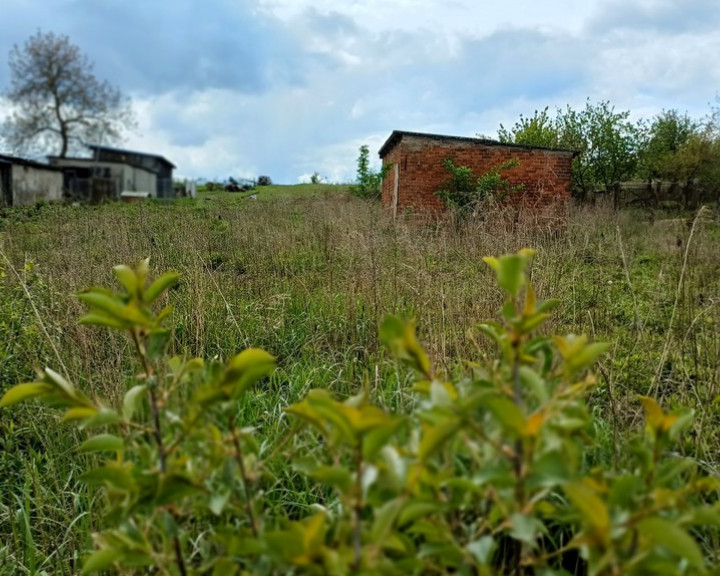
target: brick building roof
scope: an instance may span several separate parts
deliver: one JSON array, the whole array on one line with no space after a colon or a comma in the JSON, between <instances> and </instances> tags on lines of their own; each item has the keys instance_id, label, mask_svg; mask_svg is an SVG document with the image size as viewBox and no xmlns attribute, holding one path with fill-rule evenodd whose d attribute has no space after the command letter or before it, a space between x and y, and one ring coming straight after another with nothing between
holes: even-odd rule
<instances>
[{"instance_id":1,"label":"brick building roof","mask_svg":"<svg viewBox=\"0 0 720 576\"><path fill-rule=\"evenodd\" d=\"M507 143L503 143L495 140L481 138L444 135L395 130L390 136L379 150L379 157L383 158L406 136L417 138L424 138L432 140L445 140L451 142L460 142L471 143L484 146L488 146L514 148L529 150L542 150L565 153L570 153L576 156L579 152L571 150L559 148L550 148Z\"/></svg>"}]
</instances>

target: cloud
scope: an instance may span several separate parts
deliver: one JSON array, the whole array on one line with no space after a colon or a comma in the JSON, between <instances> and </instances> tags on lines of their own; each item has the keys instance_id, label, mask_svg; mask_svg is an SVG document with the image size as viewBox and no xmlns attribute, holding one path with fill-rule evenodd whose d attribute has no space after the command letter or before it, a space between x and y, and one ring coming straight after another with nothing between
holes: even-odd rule
<instances>
[{"instance_id":1,"label":"cloud","mask_svg":"<svg viewBox=\"0 0 720 576\"><path fill-rule=\"evenodd\" d=\"M671 35L688 33L693 34L716 31L720 23L720 4L715 0L642 0L631 2L614 0L603 7L589 22L588 29L595 34L606 34L610 32L624 31L633 33L652 32Z\"/></svg>"},{"instance_id":2,"label":"cloud","mask_svg":"<svg viewBox=\"0 0 720 576\"><path fill-rule=\"evenodd\" d=\"M334 181L353 179L358 146L367 143L373 155L394 128L464 135L494 135L500 123L511 124L521 115L543 107L583 106L586 98L610 100L618 109L649 116L664 108L679 108L701 116L720 85L720 64L708 56L720 52L717 0L598 0L579 4L574 0L507 0L501 4L478 3L470 0L293 0L216 0L210 7L200 0L177 0L173 5L137 0L4 0L0 31L0 56L39 28L65 33L96 61L98 74L113 81L134 98L141 131L131 135L126 145L165 155L177 164L181 175L213 177L270 175L277 182L293 182L316 171ZM0 89L7 81L7 71L0 65Z\"/></svg>"},{"instance_id":3,"label":"cloud","mask_svg":"<svg viewBox=\"0 0 720 576\"><path fill-rule=\"evenodd\" d=\"M230 88L245 93L261 93L277 86L300 84L303 80L302 71L306 54L284 24L257 10L249 0L215 0L210 7L204 0L175 0L171 6L158 2L109 0L105 2L90 0L10 0L9 6L4 6L0 27L0 54L7 52L13 43L22 44L37 28L65 34L95 61L98 74L112 80L126 91L147 94L176 90ZM7 70L0 72L0 83L5 83Z\"/></svg>"}]
</instances>

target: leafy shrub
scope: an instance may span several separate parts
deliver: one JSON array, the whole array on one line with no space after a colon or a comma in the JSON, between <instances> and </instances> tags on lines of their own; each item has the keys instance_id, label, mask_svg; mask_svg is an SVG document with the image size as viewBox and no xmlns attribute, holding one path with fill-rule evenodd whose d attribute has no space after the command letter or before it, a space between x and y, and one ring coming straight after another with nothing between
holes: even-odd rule
<instances>
[{"instance_id":1,"label":"leafy shrub","mask_svg":"<svg viewBox=\"0 0 720 576\"><path fill-rule=\"evenodd\" d=\"M247 349L223 364L165 354L171 333L163 326L173 309L152 310L179 276L168 272L148 285L149 263L113 269L123 292L94 288L78 296L91 310L80 321L127 332L138 358L138 370L118 408L89 397L48 367L35 382L17 385L2 396L0 408L35 397L64 411L63 420L96 432L80 445L79 452L112 455L84 474L85 482L100 489L106 502L94 551L84 562L83 574L122 567L123 573L202 574L469 574L563 575L571 553L575 572L599 575L704 574L707 566L698 537L701 526L718 526L717 479L701 474L695 461L681 456L674 447L693 415L685 410L666 414L652 398L640 397L645 413L645 432L628 442L626 459L616 471L586 467L584 453L592 439L594 420L584 402L597 380L586 371L607 347L582 337L536 335L557 302L538 300L528 278L533 252L525 249L516 254L486 259L506 297L501 312L502 322L481 323L477 328L497 344L497 359L468 362L465 375L454 378L436 371L415 336L414 325L391 316L383 322L380 337L390 351L416 374L417 406L410 414L395 414L373 404L370 389L341 402L325 390L313 390L286 411L293 423L280 445L266 447L238 409L238 399L248 402L253 385L274 371L275 359L262 349ZM263 507L265 489L273 486L273 463L297 471L318 500L304 517L269 514Z\"/></svg>"},{"instance_id":2,"label":"leafy shrub","mask_svg":"<svg viewBox=\"0 0 720 576\"><path fill-rule=\"evenodd\" d=\"M366 199L379 199L381 195L381 186L383 180L390 168L390 165L383 166L380 172L375 172L370 168L369 155L369 148L366 144L359 148L359 155L357 161L357 171L356 184L350 188L352 194L358 197Z\"/></svg>"},{"instance_id":3,"label":"leafy shrub","mask_svg":"<svg viewBox=\"0 0 720 576\"><path fill-rule=\"evenodd\" d=\"M510 159L494 167L487 172L478 177L470 167L462 165L458 166L450 159L445 159L444 165L450 176L435 193L442 199L446 207L460 213L475 213L484 201L491 199L500 201L506 198L509 194L524 190L524 185L513 185L502 173L518 166L518 159Z\"/></svg>"}]
</instances>

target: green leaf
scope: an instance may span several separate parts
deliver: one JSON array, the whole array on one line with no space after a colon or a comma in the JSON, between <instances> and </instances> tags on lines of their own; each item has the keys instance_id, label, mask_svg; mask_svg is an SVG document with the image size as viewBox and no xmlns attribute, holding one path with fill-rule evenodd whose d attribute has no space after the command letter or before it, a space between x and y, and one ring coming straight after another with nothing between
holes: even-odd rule
<instances>
[{"instance_id":1,"label":"green leaf","mask_svg":"<svg viewBox=\"0 0 720 576\"><path fill-rule=\"evenodd\" d=\"M236 396L242 393L249 387L259 380L267 376L274 370L276 365L274 357L262 349L251 348L245 350L231 359L228 363L221 381L221 387L228 396Z\"/></svg>"},{"instance_id":2,"label":"green leaf","mask_svg":"<svg viewBox=\"0 0 720 576\"><path fill-rule=\"evenodd\" d=\"M525 418L523 414L516 404L508 398L501 396L490 396L484 403L485 407L494 415L504 429L512 432L519 436L525 427Z\"/></svg>"},{"instance_id":3,"label":"green leaf","mask_svg":"<svg viewBox=\"0 0 720 576\"><path fill-rule=\"evenodd\" d=\"M429 358L422 347L418 342L415 333L415 321L404 322L396 316L389 315L384 318L380 330L380 340L390 351L394 356L403 361L425 377L431 380L431 366Z\"/></svg>"},{"instance_id":4,"label":"green leaf","mask_svg":"<svg viewBox=\"0 0 720 576\"><path fill-rule=\"evenodd\" d=\"M54 384L67 396L71 398L76 397L75 389L73 385L61 375L50 368L46 367L44 370L46 381L48 380Z\"/></svg>"},{"instance_id":5,"label":"green leaf","mask_svg":"<svg viewBox=\"0 0 720 576\"><path fill-rule=\"evenodd\" d=\"M458 418L452 418L441 422L424 427L422 437L418 451L418 456L421 460L425 460L442 447L442 445L452 437L462 427L462 421Z\"/></svg>"},{"instance_id":6,"label":"green leaf","mask_svg":"<svg viewBox=\"0 0 720 576\"><path fill-rule=\"evenodd\" d=\"M352 476L350 472L347 468L340 466L319 466L312 469L308 472L311 477L317 481L326 485L338 488L339 491L344 493L348 491L352 485Z\"/></svg>"},{"instance_id":7,"label":"green leaf","mask_svg":"<svg viewBox=\"0 0 720 576\"><path fill-rule=\"evenodd\" d=\"M303 545L306 558L311 558L322 548L324 540L326 529L325 525L326 517L325 513L319 513L304 522Z\"/></svg>"},{"instance_id":8,"label":"green leaf","mask_svg":"<svg viewBox=\"0 0 720 576\"><path fill-rule=\"evenodd\" d=\"M591 488L581 482L564 485L563 489L584 522L599 529L604 533L609 532L610 526L610 516L606 505L596 494Z\"/></svg>"},{"instance_id":9,"label":"green leaf","mask_svg":"<svg viewBox=\"0 0 720 576\"><path fill-rule=\"evenodd\" d=\"M404 334L405 324L399 317L392 315L388 315L384 317L381 325L379 334L381 343L390 347L390 343L398 339L402 339Z\"/></svg>"},{"instance_id":10,"label":"green leaf","mask_svg":"<svg viewBox=\"0 0 720 576\"><path fill-rule=\"evenodd\" d=\"M453 404L453 394L451 393L452 387L451 385L450 388L445 384L436 380L433 380L430 385L430 399L431 405L441 407L451 407ZM455 392L455 397L457 397L457 393Z\"/></svg>"},{"instance_id":11,"label":"green leaf","mask_svg":"<svg viewBox=\"0 0 720 576\"><path fill-rule=\"evenodd\" d=\"M97 409L95 414L81 424L81 428L86 429L105 426L111 426L119 422L121 419L118 413L114 410L107 408L102 408L98 410Z\"/></svg>"},{"instance_id":12,"label":"green leaf","mask_svg":"<svg viewBox=\"0 0 720 576\"><path fill-rule=\"evenodd\" d=\"M544 313L536 313L531 316L527 317L520 325L519 329L526 333L531 331L547 319L550 318L550 314Z\"/></svg>"},{"instance_id":13,"label":"green leaf","mask_svg":"<svg viewBox=\"0 0 720 576\"><path fill-rule=\"evenodd\" d=\"M240 568L235 560L230 558L220 557L213 566L213 570L210 576L236 576Z\"/></svg>"},{"instance_id":14,"label":"green leaf","mask_svg":"<svg viewBox=\"0 0 720 576\"><path fill-rule=\"evenodd\" d=\"M469 543L466 548L480 565L487 566L492 562L494 552L497 547L497 544L493 538L494 537L488 535Z\"/></svg>"},{"instance_id":15,"label":"green leaf","mask_svg":"<svg viewBox=\"0 0 720 576\"><path fill-rule=\"evenodd\" d=\"M131 296L136 297L138 294L138 279L133 269L126 265L118 265L112 268L115 276L120 283Z\"/></svg>"},{"instance_id":16,"label":"green leaf","mask_svg":"<svg viewBox=\"0 0 720 576\"><path fill-rule=\"evenodd\" d=\"M364 436L362 448L363 448L363 458L368 461L372 461L380 451L387 445L389 441L396 432L401 422L400 418L390 423L376 428L367 432Z\"/></svg>"},{"instance_id":17,"label":"green leaf","mask_svg":"<svg viewBox=\"0 0 720 576\"><path fill-rule=\"evenodd\" d=\"M596 359L600 357L609 347L609 343L592 343L585 346L577 353L567 359L568 366L575 372L583 369L594 363Z\"/></svg>"},{"instance_id":18,"label":"green leaf","mask_svg":"<svg viewBox=\"0 0 720 576\"><path fill-rule=\"evenodd\" d=\"M90 291L78 294L77 298L90 306L90 307L100 311L112 317L122 321L126 320L125 315L125 304L117 297L95 290Z\"/></svg>"},{"instance_id":19,"label":"green leaf","mask_svg":"<svg viewBox=\"0 0 720 576\"><path fill-rule=\"evenodd\" d=\"M543 313L548 312L556 308L560 305L560 301L555 299L551 299L546 301L538 302L536 306L536 313Z\"/></svg>"},{"instance_id":20,"label":"green leaf","mask_svg":"<svg viewBox=\"0 0 720 576\"><path fill-rule=\"evenodd\" d=\"M172 272L167 272L155 280L144 293L144 301L149 304L159 297L161 294L176 284L180 278L180 274Z\"/></svg>"},{"instance_id":21,"label":"green leaf","mask_svg":"<svg viewBox=\"0 0 720 576\"><path fill-rule=\"evenodd\" d=\"M486 322L477 324L477 328L483 333L489 337L498 344L501 344L503 340L507 338L507 335L503 328L499 324L492 322Z\"/></svg>"},{"instance_id":22,"label":"green leaf","mask_svg":"<svg viewBox=\"0 0 720 576\"><path fill-rule=\"evenodd\" d=\"M168 305L162 309L157 315L156 317L156 321L159 322L161 321L168 316L174 311L174 307L172 305Z\"/></svg>"},{"instance_id":23,"label":"green leaf","mask_svg":"<svg viewBox=\"0 0 720 576\"><path fill-rule=\"evenodd\" d=\"M697 467L696 461L692 458L681 458L672 458L659 464L656 473L655 485L659 487L667 486L669 487L671 482L689 470L695 471Z\"/></svg>"},{"instance_id":24,"label":"green leaf","mask_svg":"<svg viewBox=\"0 0 720 576\"><path fill-rule=\"evenodd\" d=\"M482 259L495 271L499 286L508 294L516 297L525 282L525 269L528 258L519 253L517 254L505 255L498 258L487 257Z\"/></svg>"},{"instance_id":25,"label":"green leaf","mask_svg":"<svg viewBox=\"0 0 720 576\"><path fill-rule=\"evenodd\" d=\"M649 396L637 396L643 405L645 412L645 416L646 426L650 429L655 430L661 428L665 416L664 412L655 399L650 397Z\"/></svg>"},{"instance_id":26,"label":"green leaf","mask_svg":"<svg viewBox=\"0 0 720 576\"><path fill-rule=\"evenodd\" d=\"M661 518L647 518L639 523L638 528L641 534L647 537L656 544L664 548L679 557L685 559L696 568L702 570L704 566L703 554L696 540L689 535L686 531L675 523Z\"/></svg>"},{"instance_id":27,"label":"green leaf","mask_svg":"<svg viewBox=\"0 0 720 576\"><path fill-rule=\"evenodd\" d=\"M171 332L166 329L155 329L149 332L148 336L147 353L150 358L158 358L164 353L166 346L171 336Z\"/></svg>"},{"instance_id":28,"label":"green leaf","mask_svg":"<svg viewBox=\"0 0 720 576\"><path fill-rule=\"evenodd\" d=\"M123 402L123 408L122 415L125 420L131 420L135 412L145 396L147 389L147 385L136 385L126 392Z\"/></svg>"},{"instance_id":29,"label":"green leaf","mask_svg":"<svg viewBox=\"0 0 720 576\"><path fill-rule=\"evenodd\" d=\"M52 391L52 386L43 382L34 382L30 383L25 383L17 385L11 388L4 394L0 400L0 408L6 407L23 401L32 398L44 395Z\"/></svg>"},{"instance_id":30,"label":"green leaf","mask_svg":"<svg viewBox=\"0 0 720 576\"><path fill-rule=\"evenodd\" d=\"M351 408L343 405L342 403L335 401L332 397L326 390L314 389L309 392L306 399L308 404L313 410L315 414L321 418L324 424L329 422L333 427L342 437L353 445L357 444L358 438L357 430L351 425L348 416L351 412Z\"/></svg>"},{"instance_id":31,"label":"green leaf","mask_svg":"<svg viewBox=\"0 0 720 576\"><path fill-rule=\"evenodd\" d=\"M528 366L520 366L518 371L521 383L527 388L532 391L534 395L540 402L544 403L548 401L549 397L546 381L532 368Z\"/></svg>"},{"instance_id":32,"label":"green leaf","mask_svg":"<svg viewBox=\"0 0 720 576\"><path fill-rule=\"evenodd\" d=\"M98 411L97 408L91 407L84 407L75 407L68 410L64 415L62 420L65 422L79 420L86 420L96 415Z\"/></svg>"},{"instance_id":33,"label":"green leaf","mask_svg":"<svg viewBox=\"0 0 720 576\"><path fill-rule=\"evenodd\" d=\"M156 504L163 505L177 503L182 499L187 496L199 493L204 491L203 487L196 484L189 478L179 473L170 473L161 477L156 498Z\"/></svg>"},{"instance_id":34,"label":"green leaf","mask_svg":"<svg viewBox=\"0 0 720 576\"><path fill-rule=\"evenodd\" d=\"M372 539L376 541L382 541L390 532L403 506L403 498L396 498L386 502L380 507L375 509L375 516L372 527L371 534Z\"/></svg>"},{"instance_id":35,"label":"green leaf","mask_svg":"<svg viewBox=\"0 0 720 576\"><path fill-rule=\"evenodd\" d=\"M697 507L691 512L689 521L692 525L703 526L711 526L716 528L720 527L720 510L717 505L705 505Z\"/></svg>"},{"instance_id":36,"label":"green leaf","mask_svg":"<svg viewBox=\"0 0 720 576\"><path fill-rule=\"evenodd\" d=\"M231 494L229 491L213 493L209 502L209 508L213 514L217 515L217 516L221 515L226 506L229 501Z\"/></svg>"},{"instance_id":37,"label":"green leaf","mask_svg":"<svg viewBox=\"0 0 720 576\"><path fill-rule=\"evenodd\" d=\"M511 522L512 526L510 534L513 538L527 544L533 548L537 547L537 540L539 535L545 532L543 524L535 517L525 514L516 513L511 516Z\"/></svg>"},{"instance_id":38,"label":"green leaf","mask_svg":"<svg viewBox=\"0 0 720 576\"><path fill-rule=\"evenodd\" d=\"M121 559L123 555L123 551L112 548L106 548L94 552L84 560L81 574L85 575L109 569L113 566L115 562Z\"/></svg>"},{"instance_id":39,"label":"green leaf","mask_svg":"<svg viewBox=\"0 0 720 576\"><path fill-rule=\"evenodd\" d=\"M567 452L563 452L559 450L545 453L536 458L531 467L528 480L528 484L533 487L549 488L553 488L568 481L571 477L572 473L572 459L568 457Z\"/></svg>"},{"instance_id":40,"label":"green leaf","mask_svg":"<svg viewBox=\"0 0 720 576\"><path fill-rule=\"evenodd\" d=\"M307 397L300 402L292 405L283 410L287 413L292 414L308 423L318 429L323 435L328 436L328 429L320 413L308 402L308 398Z\"/></svg>"},{"instance_id":41,"label":"green leaf","mask_svg":"<svg viewBox=\"0 0 720 576\"><path fill-rule=\"evenodd\" d=\"M404 506L398 517L398 526L404 526L419 519L442 511L442 505L437 502L411 501Z\"/></svg>"},{"instance_id":42,"label":"green leaf","mask_svg":"<svg viewBox=\"0 0 720 576\"><path fill-rule=\"evenodd\" d=\"M81 476L81 480L90 485L108 485L124 491L132 491L135 487L135 482L131 473L132 465L128 463L122 464L114 461L110 461L104 466L87 471Z\"/></svg>"},{"instance_id":43,"label":"green leaf","mask_svg":"<svg viewBox=\"0 0 720 576\"><path fill-rule=\"evenodd\" d=\"M94 452L101 451L118 452L124 450L124 443L122 438L109 434L100 434L88 439L81 444L78 449L81 452Z\"/></svg>"},{"instance_id":44,"label":"green leaf","mask_svg":"<svg viewBox=\"0 0 720 576\"><path fill-rule=\"evenodd\" d=\"M104 315L109 316L126 325L132 325L147 326L151 320L138 306L136 302L132 300L126 303L122 297L115 295L109 294L103 291L94 289L87 292L81 293L76 297L91 307L91 312L97 314L98 311Z\"/></svg>"},{"instance_id":45,"label":"green leaf","mask_svg":"<svg viewBox=\"0 0 720 576\"><path fill-rule=\"evenodd\" d=\"M643 488L644 478L640 475L632 474L634 475L626 475L617 477L612 484L611 488L608 495L608 502L611 507L619 507L628 508L632 507L635 500L641 492Z\"/></svg>"},{"instance_id":46,"label":"green leaf","mask_svg":"<svg viewBox=\"0 0 720 576\"><path fill-rule=\"evenodd\" d=\"M83 315L79 320L78 323L82 325L91 325L111 328L120 329L125 329L128 325L120 320L112 316L98 312L94 312Z\"/></svg>"},{"instance_id":47,"label":"green leaf","mask_svg":"<svg viewBox=\"0 0 720 576\"><path fill-rule=\"evenodd\" d=\"M342 412L354 432L363 435L371 431L383 428L392 428L395 422L392 417L379 407L367 404L357 408L343 403L338 406L338 410Z\"/></svg>"}]
</instances>

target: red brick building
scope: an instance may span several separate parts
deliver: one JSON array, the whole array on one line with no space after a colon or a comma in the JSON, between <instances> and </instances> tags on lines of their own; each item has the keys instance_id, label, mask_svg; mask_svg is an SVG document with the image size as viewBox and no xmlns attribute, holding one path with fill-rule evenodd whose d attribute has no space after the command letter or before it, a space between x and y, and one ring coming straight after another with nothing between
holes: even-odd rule
<instances>
[{"instance_id":1,"label":"red brick building","mask_svg":"<svg viewBox=\"0 0 720 576\"><path fill-rule=\"evenodd\" d=\"M512 194L509 200L514 203L543 208L560 204L564 205L570 198L571 188L571 169L574 152L568 150L536 148L477 138L447 136L400 131L394 131L379 151L383 166L391 165L382 185L382 203L395 211L408 208L425 211L444 211L443 201L434 193L448 179L449 174L444 165L446 159L452 160L455 165L470 167L479 176L508 160L517 159L518 165L502 173L514 185L522 184L524 188L522 192Z\"/></svg>"}]
</instances>

